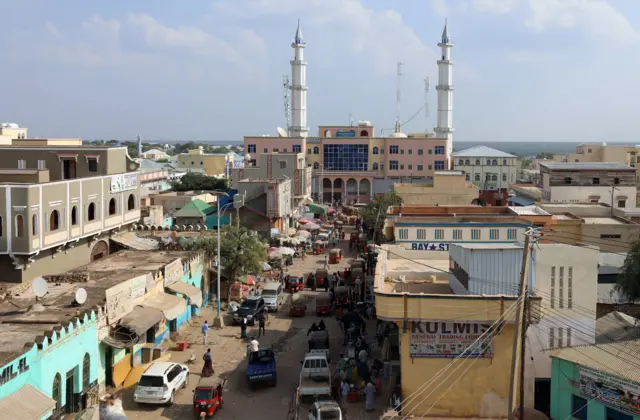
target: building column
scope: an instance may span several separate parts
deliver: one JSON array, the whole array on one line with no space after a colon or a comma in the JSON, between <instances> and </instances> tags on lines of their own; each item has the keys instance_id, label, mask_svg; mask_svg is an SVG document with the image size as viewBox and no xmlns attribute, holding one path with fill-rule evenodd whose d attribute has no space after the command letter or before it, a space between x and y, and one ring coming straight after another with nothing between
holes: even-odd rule
<instances>
[{"instance_id":1,"label":"building column","mask_svg":"<svg viewBox=\"0 0 640 420\"><path fill-rule=\"evenodd\" d=\"M335 180L336 179L332 179L331 182L331 205L333 205L334 199Z\"/></svg>"}]
</instances>

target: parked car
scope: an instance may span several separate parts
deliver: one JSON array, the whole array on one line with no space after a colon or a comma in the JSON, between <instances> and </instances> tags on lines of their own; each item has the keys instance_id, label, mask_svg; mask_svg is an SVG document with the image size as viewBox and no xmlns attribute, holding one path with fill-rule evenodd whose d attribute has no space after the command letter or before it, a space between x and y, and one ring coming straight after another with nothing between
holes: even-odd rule
<instances>
[{"instance_id":1,"label":"parked car","mask_svg":"<svg viewBox=\"0 0 640 420\"><path fill-rule=\"evenodd\" d=\"M187 386L189 379L189 370L187 366L182 364L167 362L154 362L144 372L140 378L134 390L134 400L136 403L155 404L165 404L172 405L175 401L175 395L178 390Z\"/></svg>"},{"instance_id":2,"label":"parked car","mask_svg":"<svg viewBox=\"0 0 640 420\"><path fill-rule=\"evenodd\" d=\"M316 401L310 409L308 420L343 420L342 413L340 407L337 402L333 401Z\"/></svg>"},{"instance_id":3,"label":"parked car","mask_svg":"<svg viewBox=\"0 0 640 420\"><path fill-rule=\"evenodd\" d=\"M235 323L239 323L242 319L242 318L246 318L249 325L255 325L255 321L257 316L262 314L266 311L264 299L260 296L250 296L242 302L240 307L233 317Z\"/></svg>"}]
</instances>

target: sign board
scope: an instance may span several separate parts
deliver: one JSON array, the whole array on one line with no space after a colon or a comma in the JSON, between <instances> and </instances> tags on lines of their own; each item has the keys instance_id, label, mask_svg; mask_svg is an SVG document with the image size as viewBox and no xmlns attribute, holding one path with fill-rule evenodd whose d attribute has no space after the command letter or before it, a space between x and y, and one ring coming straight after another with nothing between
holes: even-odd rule
<instances>
[{"instance_id":1,"label":"sign board","mask_svg":"<svg viewBox=\"0 0 640 420\"><path fill-rule=\"evenodd\" d=\"M111 179L110 193L115 193L135 189L137 188L137 181L138 177L137 173L127 173L123 174L113 175Z\"/></svg>"},{"instance_id":2,"label":"sign board","mask_svg":"<svg viewBox=\"0 0 640 420\"><path fill-rule=\"evenodd\" d=\"M458 322L452 321L411 321L410 348L410 357L435 358L454 358L462 354L472 357L493 357L493 350L491 337L495 332L487 334L479 340L477 339L491 328L491 323Z\"/></svg>"},{"instance_id":3,"label":"sign board","mask_svg":"<svg viewBox=\"0 0 640 420\"><path fill-rule=\"evenodd\" d=\"M149 273L145 280L145 289L146 293L150 293L154 288L156 285L156 279L155 279L153 274Z\"/></svg>"},{"instance_id":4,"label":"sign board","mask_svg":"<svg viewBox=\"0 0 640 420\"><path fill-rule=\"evenodd\" d=\"M168 264L164 268L164 286L166 287L174 283L179 280L183 277L184 273L182 262L180 258Z\"/></svg>"},{"instance_id":5,"label":"sign board","mask_svg":"<svg viewBox=\"0 0 640 420\"><path fill-rule=\"evenodd\" d=\"M131 293L131 297L134 306L142 303L144 296L146 292L146 288L147 278L152 276L149 272L148 274L134 278L130 280Z\"/></svg>"},{"instance_id":6,"label":"sign board","mask_svg":"<svg viewBox=\"0 0 640 420\"><path fill-rule=\"evenodd\" d=\"M414 242L410 244L411 246L410 250L438 251L449 251L449 243L425 242Z\"/></svg>"},{"instance_id":7,"label":"sign board","mask_svg":"<svg viewBox=\"0 0 640 420\"><path fill-rule=\"evenodd\" d=\"M190 276L191 278L195 277L196 273L198 272L199 264L199 260L198 258L194 258L189 262Z\"/></svg>"},{"instance_id":8,"label":"sign board","mask_svg":"<svg viewBox=\"0 0 640 420\"><path fill-rule=\"evenodd\" d=\"M106 304L105 304L107 316L107 320L109 324L115 323L132 310L134 305L131 296L131 281L126 281L116 285L106 290L105 294L106 296Z\"/></svg>"},{"instance_id":9,"label":"sign board","mask_svg":"<svg viewBox=\"0 0 640 420\"><path fill-rule=\"evenodd\" d=\"M338 130L336 133L336 137L342 137L340 138L349 137L355 137L356 135L355 131L353 130Z\"/></svg>"},{"instance_id":10,"label":"sign board","mask_svg":"<svg viewBox=\"0 0 640 420\"><path fill-rule=\"evenodd\" d=\"M580 394L591 400L596 400L602 403L635 416L640 415L640 385L629 380L617 377L601 372L579 366L580 384Z\"/></svg>"}]
</instances>

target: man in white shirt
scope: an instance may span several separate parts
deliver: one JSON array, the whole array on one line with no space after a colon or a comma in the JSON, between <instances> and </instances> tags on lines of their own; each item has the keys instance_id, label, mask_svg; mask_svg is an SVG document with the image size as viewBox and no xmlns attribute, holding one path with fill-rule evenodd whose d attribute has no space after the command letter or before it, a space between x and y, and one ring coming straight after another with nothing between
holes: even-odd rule
<instances>
[{"instance_id":1,"label":"man in white shirt","mask_svg":"<svg viewBox=\"0 0 640 420\"><path fill-rule=\"evenodd\" d=\"M255 352L259 351L259 342L254 338L250 343L250 350L251 352Z\"/></svg>"}]
</instances>

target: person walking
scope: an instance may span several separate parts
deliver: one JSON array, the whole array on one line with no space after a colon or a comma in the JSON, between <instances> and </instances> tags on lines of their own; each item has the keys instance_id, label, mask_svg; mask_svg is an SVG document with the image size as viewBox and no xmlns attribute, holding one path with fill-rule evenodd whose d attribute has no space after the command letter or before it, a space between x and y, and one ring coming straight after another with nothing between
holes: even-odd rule
<instances>
[{"instance_id":1,"label":"person walking","mask_svg":"<svg viewBox=\"0 0 640 420\"><path fill-rule=\"evenodd\" d=\"M202 377L209 377L213 375L214 371L212 361L212 357L211 350L212 349L208 348L206 353L203 355L204 365L201 374Z\"/></svg>"},{"instance_id":2,"label":"person walking","mask_svg":"<svg viewBox=\"0 0 640 420\"><path fill-rule=\"evenodd\" d=\"M258 337L260 337L262 335L266 335L265 329L266 319L266 314L263 312L259 315L258 320L259 324L258 333Z\"/></svg>"},{"instance_id":3,"label":"person walking","mask_svg":"<svg viewBox=\"0 0 640 420\"><path fill-rule=\"evenodd\" d=\"M369 380L365 388L365 393L366 397L365 404L365 410L369 412L373 410L373 406L375 397L375 393L376 389L375 385L370 381Z\"/></svg>"},{"instance_id":4,"label":"person walking","mask_svg":"<svg viewBox=\"0 0 640 420\"><path fill-rule=\"evenodd\" d=\"M359 302L360 301L361 289L361 281L359 276L358 276L355 281L355 288L356 298Z\"/></svg>"},{"instance_id":5,"label":"person walking","mask_svg":"<svg viewBox=\"0 0 640 420\"><path fill-rule=\"evenodd\" d=\"M240 324L241 332L241 339L246 339L247 337L247 322L246 318L243 318L241 321L241 326Z\"/></svg>"},{"instance_id":6,"label":"person walking","mask_svg":"<svg viewBox=\"0 0 640 420\"><path fill-rule=\"evenodd\" d=\"M327 269L328 269L329 265L329 256L327 255L325 255L324 260L324 268Z\"/></svg>"},{"instance_id":7,"label":"person walking","mask_svg":"<svg viewBox=\"0 0 640 420\"><path fill-rule=\"evenodd\" d=\"M208 322L209 321L205 320L201 327L202 332L203 336L203 345L206 345L207 343L208 333L209 327Z\"/></svg>"}]
</instances>

